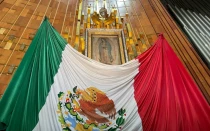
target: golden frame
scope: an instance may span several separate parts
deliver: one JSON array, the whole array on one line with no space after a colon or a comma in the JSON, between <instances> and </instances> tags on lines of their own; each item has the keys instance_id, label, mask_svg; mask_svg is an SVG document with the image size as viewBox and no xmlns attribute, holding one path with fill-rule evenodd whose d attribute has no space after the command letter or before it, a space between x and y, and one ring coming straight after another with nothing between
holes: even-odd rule
<instances>
[{"instance_id":1,"label":"golden frame","mask_svg":"<svg viewBox=\"0 0 210 131\"><path fill-rule=\"evenodd\" d=\"M98 53L100 52L98 47L94 47L96 46L96 44L100 45L98 44L100 43L96 43L100 40L98 39L103 39L109 41L108 43L111 43L111 46L113 46L115 50L112 51L112 55L114 52L114 57L117 58L112 61L114 62L109 63L105 63L106 64L117 65L126 63L128 60L127 52L126 47L125 41L124 34L122 29L86 29L86 42L85 55L90 58L101 62L101 61L95 58L94 57L97 51ZM99 40L96 40L97 39Z\"/></svg>"}]
</instances>

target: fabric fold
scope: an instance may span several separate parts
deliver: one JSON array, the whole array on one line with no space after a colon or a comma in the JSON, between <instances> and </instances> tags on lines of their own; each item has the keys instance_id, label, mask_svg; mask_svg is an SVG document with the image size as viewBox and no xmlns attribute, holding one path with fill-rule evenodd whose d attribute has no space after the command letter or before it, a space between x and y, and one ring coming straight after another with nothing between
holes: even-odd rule
<instances>
[{"instance_id":1,"label":"fabric fold","mask_svg":"<svg viewBox=\"0 0 210 131\"><path fill-rule=\"evenodd\" d=\"M46 17L38 30L36 35L17 70L0 102L0 130L14 131L57 131L61 130L66 131L72 130L79 131L115 131L119 130L128 131L146 130L151 131L199 131L208 131L210 128L210 107L202 95L197 86L162 35L161 34L152 47L135 59L121 65L107 65L88 58L78 52L69 45L50 24Z\"/></svg>"}]
</instances>

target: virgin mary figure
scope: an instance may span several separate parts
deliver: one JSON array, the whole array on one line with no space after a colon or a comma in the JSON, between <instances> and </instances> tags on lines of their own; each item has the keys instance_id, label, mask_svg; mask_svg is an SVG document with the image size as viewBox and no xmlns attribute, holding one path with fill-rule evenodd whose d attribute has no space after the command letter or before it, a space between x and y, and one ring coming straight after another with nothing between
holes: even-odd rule
<instances>
[{"instance_id":1,"label":"virgin mary figure","mask_svg":"<svg viewBox=\"0 0 210 131\"><path fill-rule=\"evenodd\" d=\"M101 63L108 64L112 64L113 60L113 58L111 52L112 48L110 43L105 40L107 39L101 38L100 37L99 50L99 60Z\"/></svg>"}]
</instances>

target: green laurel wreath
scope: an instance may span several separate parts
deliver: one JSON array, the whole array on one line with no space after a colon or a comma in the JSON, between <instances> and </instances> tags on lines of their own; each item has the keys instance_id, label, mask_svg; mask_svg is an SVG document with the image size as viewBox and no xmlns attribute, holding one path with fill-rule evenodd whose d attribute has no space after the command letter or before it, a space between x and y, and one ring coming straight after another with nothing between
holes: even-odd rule
<instances>
[{"instance_id":1,"label":"green laurel wreath","mask_svg":"<svg viewBox=\"0 0 210 131\"><path fill-rule=\"evenodd\" d=\"M64 106L72 116L75 116L77 122L78 122L83 125L84 130L85 129L88 129L90 127L94 127L100 129L108 129L108 131L117 131L117 129L122 129L121 125L122 126L124 124L125 120L124 116L126 116L125 111L126 113L126 110L121 108L118 112L119 115L116 121L115 127L112 127L108 128L109 126L108 124L97 125L94 123L88 124L82 119L78 113L79 112L74 111L73 106L72 108L72 103L66 101L64 105L61 101L62 97L63 99L64 93L62 92L61 91L58 95L59 101L57 105L58 107L59 117L58 119L61 124L63 131L71 131L69 127L70 125L67 124L62 113L62 109L60 109ZM77 87L74 87L73 90L74 93L70 93L69 95L69 99L70 98L72 102L74 98L75 101L75 98L79 98L79 95L77 94L75 94L77 89Z\"/></svg>"}]
</instances>

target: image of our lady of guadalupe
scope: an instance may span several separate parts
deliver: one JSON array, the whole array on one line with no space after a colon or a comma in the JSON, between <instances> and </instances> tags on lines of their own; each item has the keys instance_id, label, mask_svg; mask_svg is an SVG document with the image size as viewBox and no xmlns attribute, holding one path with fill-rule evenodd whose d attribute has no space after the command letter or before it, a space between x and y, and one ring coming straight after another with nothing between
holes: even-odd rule
<instances>
[{"instance_id":1,"label":"image of our lady of guadalupe","mask_svg":"<svg viewBox=\"0 0 210 131\"><path fill-rule=\"evenodd\" d=\"M105 40L107 39L101 38L100 37L99 43L100 41L99 46L99 60L101 63L108 64L112 64L113 60L112 54L111 53L112 49L111 44L107 41Z\"/></svg>"}]
</instances>

